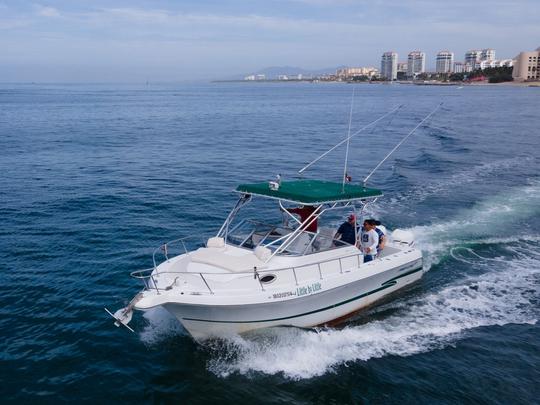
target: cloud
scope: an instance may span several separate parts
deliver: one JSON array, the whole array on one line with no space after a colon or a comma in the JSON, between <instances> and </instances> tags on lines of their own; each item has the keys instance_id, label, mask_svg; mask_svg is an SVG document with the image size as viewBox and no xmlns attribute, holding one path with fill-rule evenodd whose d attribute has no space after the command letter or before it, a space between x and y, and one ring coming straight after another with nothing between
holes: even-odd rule
<instances>
[{"instance_id":1,"label":"cloud","mask_svg":"<svg viewBox=\"0 0 540 405\"><path fill-rule=\"evenodd\" d=\"M137 22L146 23L157 23L170 22L175 19L175 15L172 13L165 10L157 9L149 9L151 10L134 8L105 8L91 14L98 17L105 17L121 19Z\"/></svg>"},{"instance_id":2,"label":"cloud","mask_svg":"<svg viewBox=\"0 0 540 405\"><path fill-rule=\"evenodd\" d=\"M36 15L40 16L41 17L47 17L51 18L60 17L61 13L55 8L47 6L35 5L36 11Z\"/></svg>"},{"instance_id":3,"label":"cloud","mask_svg":"<svg viewBox=\"0 0 540 405\"><path fill-rule=\"evenodd\" d=\"M235 1L209 6L194 0L178 2L162 1L158 2L115 0L97 0L90 2L75 2L51 0L51 3L14 3L7 8L0 3L0 47L4 52L3 62L29 64L39 62L53 66L69 65L74 59L90 66L102 65L131 72L136 68L146 71L150 65L156 72L166 68L173 72L183 69L194 74L214 69L218 77L225 69L231 72L246 71L270 65L297 65L308 68L346 64L378 65L381 52L394 48L402 58L412 49L421 49L427 53L428 65L433 64L436 51L447 48L456 53L456 60L460 60L467 49L493 47L500 58L513 56L520 50L539 46L527 38L538 38L540 10L531 6L536 0L516 0L518 4L499 0L491 0L490 7L486 0L455 0L451 3L422 0L401 1L391 0L256 0L246 3ZM525 7L529 13L521 13Z\"/></svg>"},{"instance_id":4,"label":"cloud","mask_svg":"<svg viewBox=\"0 0 540 405\"><path fill-rule=\"evenodd\" d=\"M293 35L325 35L341 34L350 35L368 30L368 24L362 24L309 19L303 18L293 18L270 16L255 14L232 15L222 14L204 14L173 12L159 9L151 10L135 8L105 8L98 11L88 13L84 16L96 24L113 24L124 23L137 24L150 28L156 28L161 34L168 29L175 32L186 31L193 32L198 30L208 36L214 33L216 38L231 37L244 30L246 35L253 37L265 31L272 32L277 38L289 36L290 40L294 40Z\"/></svg>"}]
</instances>

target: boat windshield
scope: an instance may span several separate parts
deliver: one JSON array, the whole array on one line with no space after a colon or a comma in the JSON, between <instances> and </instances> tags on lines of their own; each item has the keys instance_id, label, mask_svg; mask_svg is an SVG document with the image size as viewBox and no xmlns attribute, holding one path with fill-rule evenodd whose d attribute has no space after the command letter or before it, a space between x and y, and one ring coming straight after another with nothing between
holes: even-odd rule
<instances>
[{"instance_id":1,"label":"boat windshield","mask_svg":"<svg viewBox=\"0 0 540 405\"><path fill-rule=\"evenodd\" d=\"M259 246L265 246L273 251L279 248L286 239L288 235L296 231L292 228L287 226L269 224L249 219L241 221L227 233L227 243L240 247L248 249L253 249ZM338 248L351 245L343 241L334 239L335 229L331 228L320 228L317 233L303 231L283 250L278 254L285 255L305 255Z\"/></svg>"}]
</instances>

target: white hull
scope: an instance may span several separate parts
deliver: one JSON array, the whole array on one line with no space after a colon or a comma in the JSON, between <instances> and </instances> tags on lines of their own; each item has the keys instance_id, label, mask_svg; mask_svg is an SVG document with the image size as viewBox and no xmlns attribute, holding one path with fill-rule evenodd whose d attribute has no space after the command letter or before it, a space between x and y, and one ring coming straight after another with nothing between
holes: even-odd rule
<instances>
[{"instance_id":1,"label":"white hull","mask_svg":"<svg viewBox=\"0 0 540 405\"><path fill-rule=\"evenodd\" d=\"M195 340L200 341L210 338L243 333L257 329L279 326L312 327L330 323L360 310L385 296L398 290L422 278L422 259L416 256L409 262L401 266L388 269L360 279L327 289L332 284L316 279L321 288L319 292L292 299L270 302L234 305L204 305L170 302L162 306L176 317ZM267 297L272 294L272 290L262 293L260 299L268 301ZM378 267L385 264L381 261L376 260L371 267ZM350 275L366 269L362 267L351 271Z\"/></svg>"},{"instance_id":2,"label":"white hull","mask_svg":"<svg viewBox=\"0 0 540 405\"><path fill-rule=\"evenodd\" d=\"M160 306L166 309L178 319L195 340L200 341L211 338L239 334L258 329L280 326L309 327L335 323L380 299L420 279L423 274L421 252L413 247L411 241L405 242L398 239L387 244L381 257L363 264L363 254L355 247L350 245L315 251L305 255L279 255L266 262L259 260L253 250L226 244L206 247L170 258L156 267L145 277L146 287L115 319L126 326L123 320L129 317L131 309L146 310ZM403 239L403 232L394 232Z\"/></svg>"}]
</instances>

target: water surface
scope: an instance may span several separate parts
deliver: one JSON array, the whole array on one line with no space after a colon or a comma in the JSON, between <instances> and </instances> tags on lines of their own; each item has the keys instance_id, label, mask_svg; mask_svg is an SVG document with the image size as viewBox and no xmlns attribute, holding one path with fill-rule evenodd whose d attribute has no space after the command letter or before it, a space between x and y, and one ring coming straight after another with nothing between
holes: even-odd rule
<instances>
[{"instance_id":1,"label":"water surface","mask_svg":"<svg viewBox=\"0 0 540 405\"><path fill-rule=\"evenodd\" d=\"M164 310L134 317L135 334L114 327L102 307L121 307L140 287L128 272L151 266L152 249L166 241L190 234L209 235L216 231L236 199L231 191L238 183L271 179L278 172L290 180L303 165L342 139L347 131L351 86L328 84L87 85L0 85L0 248L3 281L0 286L0 371L2 400L12 402L82 402L279 403L534 403L539 396L540 330L538 325L540 269L540 132L540 89L500 87L454 87L357 85L352 131L403 103L400 112L351 142L350 173L357 182L426 114L442 101L444 105L371 180L386 193L370 211L389 227L411 229L425 255L426 273L422 281L357 317L344 328L313 331L281 328L198 347ZM339 149L315 167L308 176L340 180L345 150Z\"/></svg>"}]
</instances>

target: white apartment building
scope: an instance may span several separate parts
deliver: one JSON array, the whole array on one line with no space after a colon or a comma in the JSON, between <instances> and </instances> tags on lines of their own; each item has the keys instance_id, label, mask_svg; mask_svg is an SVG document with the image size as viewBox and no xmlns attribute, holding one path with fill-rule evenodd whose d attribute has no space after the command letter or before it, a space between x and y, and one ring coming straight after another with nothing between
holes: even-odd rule
<instances>
[{"instance_id":1,"label":"white apartment building","mask_svg":"<svg viewBox=\"0 0 540 405\"><path fill-rule=\"evenodd\" d=\"M407 71L407 67L408 63L406 62L398 62L397 65L397 73L402 72L406 73Z\"/></svg>"},{"instance_id":2,"label":"white apartment building","mask_svg":"<svg viewBox=\"0 0 540 405\"><path fill-rule=\"evenodd\" d=\"M494 61L495 59L495 50L493 49L482 49L480 55L480 61Z\"/></svg>"},{"instance_id":3,"label":"white apartment building","mask_svg":"<svg viewBox=\"0 0 540 405\"><path fill-rule=\"evenodd\" d=\"M478 61L479 63L480 59L481 51L477 50L470 50L466 52L465 57L465 64L469 64L470 65L474 68L474 67Z\"/></svg>"},{"instance_id":4,"label":"white apartment building","mask_svg":"<svg viewBox=\"0 0 540 405\"><path fill-rule=\"evenodd\" d=\"M339 69L336 72L336 76L344 78L348 78L356 76L366 76L370 78L379 75L379 70L373 67L349 67L345 68Z\"/></svg>"},{"instance_id":5,"label":"white apartment building","mask_svg":"<svg viewBox=\"0 0 540 405\"><path fill-rule=\"evenodd\" d=\"M425 53L420 51L413 51L408 54L407 71L407 75L410 77L414 77L419 74L425 72Z\"/></svg>"},{"instance_id":6,"label":"white apartment building","mask_svg":"<svg viewBox=\"0 0 540 405\"><path fill-rule=\"evenodd\" d=\"M381 61L381 77L388 80L396 80L397 76L397 67L398 53L390 51L383 53Z\"/></svg>"},{"instance_id":7,"label":"white apartment building","mask_svg":"<svg viewBox=\"0 0 540 405\"><path fill-rule=\"evenodd\" d=\"M447 51L442 51L437 54L436 61L436 73L452 73L454 65L454 53Z\"/></svg>"},{"instance_id":8,"label":"white apartment building","mask_svg":"<svg viewBox=\"0 0 540 405\"><path fill-rule=\"evenodd\" d=\"M516 57L513 69L513 75L514 80L519 81L535 81L540 80L540 47L535 50L537 51L527 52L522 52Z\"/></svg>"},{"instance_id":9,"label":"white apartment building","mask_svg":"<svg viewBox=\"0 0 540 405\"><path fill-rule=\"evenodd\" d=\"M513 67L514 63L514 60L512 59L503 59L498 61L498 66L501 67Z\"/></svg>"},{"instance_id":10,"label":"white apartment building","mask_svg":"<svg viewBox=\"0 0 540 405\"><path fill-rule=\"evenodd\" d=\"M469 63L473 69L477 69L482 67L479 66L480 62L491 62L495 60L495 50L490 48L479 50L470 50L466 52L465 57L465 63Z\"/></svg>"},{"instance_id":11,"label":"white apartment building","mask_svg":"<svg viewBox=\"0 0 540 405\"><path fill-rule=\"evenodd\" d=\"M513 60L511 59L508 59L504 60L490 60L492 61L487 60L479 62L476 64L476 68L482 70L487 68L508 67L512 67L513 65Z\"/></svg>"},{"instance_id":12,"label":"white apartment building","mask_svg":"<svg viewBox=\"0 0 540 405\"><path fill-rule=\"evenodd\" d=\"M468 63L459 62L455 62L454 65L454 73L467 73L472 71L473 70L472 66Z\"/></svg>"}]
</instances>

